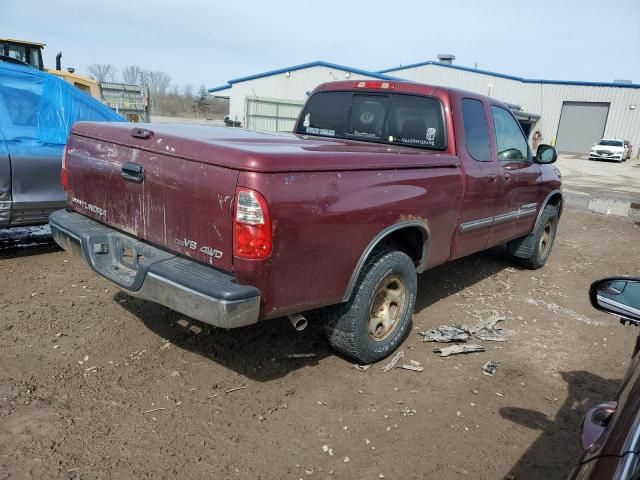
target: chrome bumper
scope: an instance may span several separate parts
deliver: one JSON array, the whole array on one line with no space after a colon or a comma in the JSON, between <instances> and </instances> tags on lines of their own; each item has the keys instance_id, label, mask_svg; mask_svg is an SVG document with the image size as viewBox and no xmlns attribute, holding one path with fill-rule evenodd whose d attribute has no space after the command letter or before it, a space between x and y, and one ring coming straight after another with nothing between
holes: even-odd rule
<instances>
[{"instance_id":1,"label":"chrome bumper","mask_svg":"<svg viewBox=\"0 0 640 480\"><path fill-rule=\"evenodd\" d=\"M218 270L178 256L131 237L75 212L60 210L53 213L49 218L53 238L64 249L84 259L94 271L130 295L163 305L190 317L221 328L234 328L257 323L260 309L260 293L256 288L235 283L232 276Z\"/></svg>"}]
</instances>

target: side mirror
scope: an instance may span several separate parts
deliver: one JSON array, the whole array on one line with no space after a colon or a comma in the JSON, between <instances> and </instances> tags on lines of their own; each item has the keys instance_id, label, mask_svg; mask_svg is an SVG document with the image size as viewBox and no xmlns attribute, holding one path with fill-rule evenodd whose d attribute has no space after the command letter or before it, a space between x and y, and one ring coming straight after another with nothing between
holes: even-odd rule
<instances>
[{"instance_id":1,"label":"side mirror","mask_svg":"<svg viewBox=\"0 0 640 480\"><path fill-rule=\"evenodd\" d=\"M591 285L589 293L591 304L598 310L635 322L640 322L640 278L626 277L610 277L596 281Z\"/></svg>"},{"instance_id":2,"label":"side mirror","mask_svg":"<svg viewBox=\"0 0 640 480\"><path fill-rule=\"evenodd\" d=\"M537 149L536 155L534 159L536 163L543 164L549 164L554 163L557 159L557 153L556 149L552 146L544 144L540 144Z\"/></svg>"}]
</instances>

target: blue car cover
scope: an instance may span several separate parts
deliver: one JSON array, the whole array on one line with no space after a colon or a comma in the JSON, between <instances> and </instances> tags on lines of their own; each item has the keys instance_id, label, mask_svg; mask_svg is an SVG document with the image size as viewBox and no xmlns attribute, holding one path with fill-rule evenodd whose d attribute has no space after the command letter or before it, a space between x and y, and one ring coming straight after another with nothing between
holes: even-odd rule
<instances>
[{"instance_id":1,"label":"blue car cover","mask_svg":"<svg viewBox=\"0 0 640 480\"><path fill-rule=\"evenodd\" d=\"M51 145L65 145L71 128L76 121L100 121L119 122L126 121L123 117L76 87L55 76L28 66L0 62L0 128L6 142L25 141Z\"/></svg>"}]
</instances>

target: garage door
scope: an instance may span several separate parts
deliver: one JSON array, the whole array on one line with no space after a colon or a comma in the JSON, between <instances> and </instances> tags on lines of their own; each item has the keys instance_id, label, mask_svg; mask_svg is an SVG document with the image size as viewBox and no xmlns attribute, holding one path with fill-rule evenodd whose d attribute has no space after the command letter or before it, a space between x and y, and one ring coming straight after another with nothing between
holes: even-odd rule
<instances>
[{"instance_id":1,"label":"garage door","mask_svg":"<svg viewBox=\"0 0 640 480\"><path fill-rule=\"evenodd\" d=\"M248 96L246 99L246 128L253 130L265 131L288 132L292 131L300 111L304 104L304 100L293 100Z\"/></svg>"},{"instance_id":2,"label":"garage door","mask_svg":"<svg viewBox=\"0 0 640 480\"><path fill-rule=\"evenodd\" d=\"M584 102L564 102L562 109L556 141L556 147L558 151L570 152L587 153L592 145L603 137L610 104L606 103Z\"/></svg>"}]
</instances>

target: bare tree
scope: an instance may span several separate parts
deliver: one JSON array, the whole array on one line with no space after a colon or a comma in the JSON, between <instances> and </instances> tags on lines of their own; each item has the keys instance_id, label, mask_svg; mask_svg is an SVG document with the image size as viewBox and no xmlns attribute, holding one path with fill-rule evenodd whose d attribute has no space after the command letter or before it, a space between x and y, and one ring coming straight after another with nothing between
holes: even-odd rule
<instances>
[{"instance_id":1,"label":"bare tree","mask_svg":"<svg viewBox=\"0 0 640 480\"><path fill-rule=\"evenodd\" d=\"M124 67L121 72L123 81L128 84L140 84L142 79L141 76L142 72L142 68L137 65L129 65L131 66Z\"/></svg>"},{"instance_id":2,"label":"bare tree","mask_svg":"<svg viewBox=\"0 0 640 480\"><path fill-rule=\"evenodd\" d=\"M113 81L117 73L116 67L111 64L101 64L95 63L88 66L86 71L91 75L100 83L107 81Z\"/></svg>"},{"instance_id":3,"label":"bare tree","mask_svg":"<svg viewBox=\"0 0 640 480\"><path fill-rule=\"evenodd\" d=\"M165 95L171 83L171 78L167 73L158 71L151 71L147 72L147 76L148 86L152 95L158 97Z\"/></svg>"},{"instance_id":4,"label":"bare tree","mask_svg":"<svg viewBox=\"0 0 640 480\"><path fill-rule=\"evenodd\" d=\"M171 78L166 72L143 70L140 75L141 79L141 84L147 86L149 91L150 103L150 107L152 114L157 114L162 111L161 100L165 95L171 83Z\"/></svg>"},{"instance_id":5,"label":"bare tree","mask_svg":"<svg viewBox=\"0 0 640 480\"><path fill-rule=\"evenodd\" d=\"M186 100L190 101L193 99L194 93L194 89L193 85L189 83L184 86L183 90L183 94L186 99Z\"/></svg>"}]
</instances>

